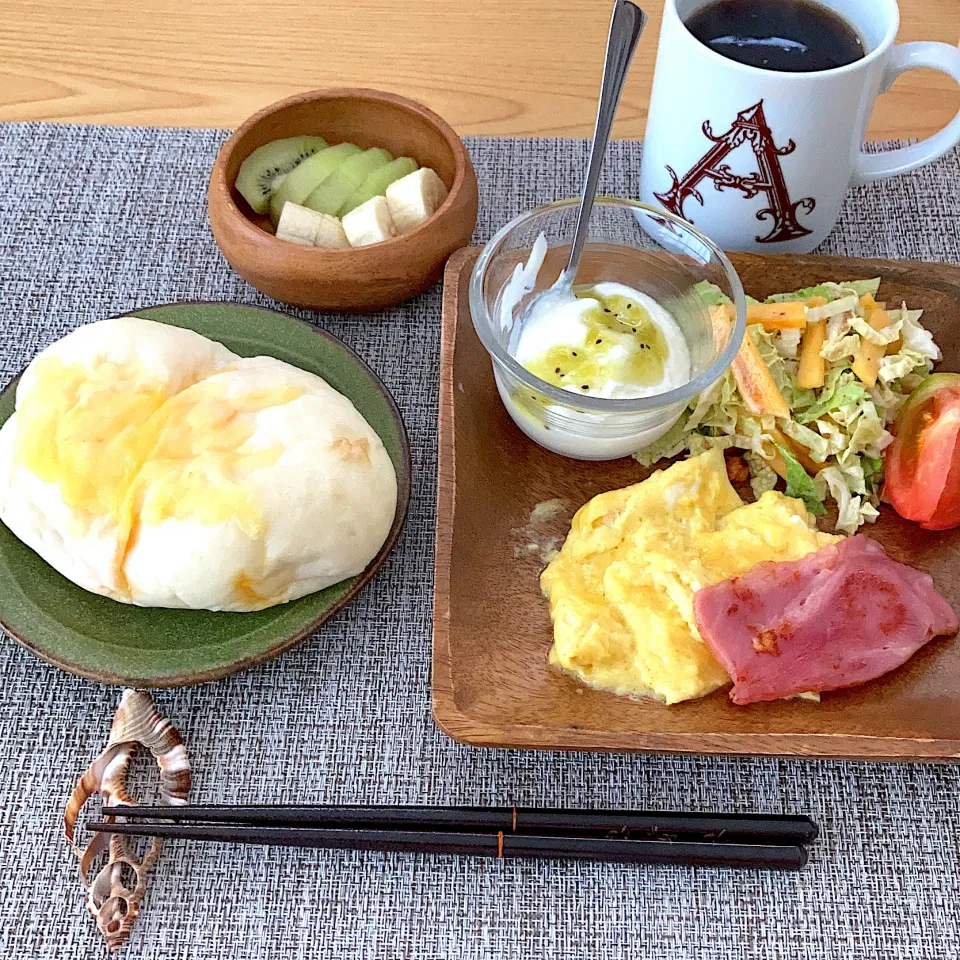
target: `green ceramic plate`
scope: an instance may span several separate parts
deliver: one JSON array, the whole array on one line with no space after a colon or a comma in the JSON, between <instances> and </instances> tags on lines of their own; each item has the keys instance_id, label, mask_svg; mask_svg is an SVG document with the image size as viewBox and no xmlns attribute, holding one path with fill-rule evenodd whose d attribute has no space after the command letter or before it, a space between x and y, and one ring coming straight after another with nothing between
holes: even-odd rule
<instances>
[{"instance_id":1,"label":"green ceramic plate","mask_svg":"<svg viewBox=\"0 0 960 960\"><path fill-rule=\"evenodd\" d=\"M220 613L137 608L86 592L59 574L0 523L0 621L7 631L45 660L73 674L109 683L149 687L189 685L222 677L286 651L343 606L371 579L394 545L405 520L410 498L411 471L408 439L398 409L381 381L352 350L333 336L296 319L270 310L223 303L184 303L136 311L134 315L193 330L222 343L240 356L270 355L319 375L351 400L381 438L393 462L398 478L398 509L392 528L380 552L363 574L293 602L255 613ZM14 383L0 395L0 424L14 411Z\"/></svg>"}]
</instances>

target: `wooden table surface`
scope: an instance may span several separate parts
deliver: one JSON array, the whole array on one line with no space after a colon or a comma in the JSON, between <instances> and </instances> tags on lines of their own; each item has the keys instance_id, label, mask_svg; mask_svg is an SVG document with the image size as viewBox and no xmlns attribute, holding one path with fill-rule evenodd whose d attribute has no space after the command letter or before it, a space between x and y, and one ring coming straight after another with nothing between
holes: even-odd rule
<instances>
[{"instance_id":1,"label":"wooden table surface","mask_svg":"<svg viewBox=\"0 0 960 960\"><path fill-rule=\"evenodd\" d=\"M421 100L445 116L461 134L586 136L591 132L611 0L206 0L6 0L0 42L0 120L39 120L146 125L233 127L260 107L293 93L325 86L364 85L392 90ZM942 74L912 73L879 100L869 131L872 138L925 136L944 125L960 105L957 87ZM614 130L618 137L640 137L643 133L663 0L641 0L652 20L640 45ZM960 0L901 0L900 40L934 39L956 44L960 33Z\"/></svg>"}]
</instances>

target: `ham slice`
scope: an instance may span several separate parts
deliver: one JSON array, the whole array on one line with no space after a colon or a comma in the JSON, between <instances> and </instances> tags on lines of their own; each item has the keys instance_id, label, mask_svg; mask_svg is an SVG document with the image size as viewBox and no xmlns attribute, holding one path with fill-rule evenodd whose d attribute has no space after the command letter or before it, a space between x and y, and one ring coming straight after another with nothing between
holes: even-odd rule
<instances>
[{"instance_id":1,"label":"ham slice","mask_svg":"<svg viewBox=\"0 0 960 960\"><path fill-rule=\"evenodd\" d=\"M899 667L934 636L957 633L958 617L934 587L930 576L890 559L879 544L864 536L855 536L825 547L797 561L760 563L745 574L702 589L694 595L694 610L699 634L734 682L730 696L734 703L743 704L789 697L799 693L832 690L861 684Z\"/></svg>"}]
</instances>

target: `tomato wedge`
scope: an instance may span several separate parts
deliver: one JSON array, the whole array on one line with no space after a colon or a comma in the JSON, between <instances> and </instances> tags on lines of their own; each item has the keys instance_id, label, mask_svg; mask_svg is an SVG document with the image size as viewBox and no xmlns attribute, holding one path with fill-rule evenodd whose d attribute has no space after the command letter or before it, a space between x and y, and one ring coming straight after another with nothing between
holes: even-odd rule
<instances>
[{"instance_id":1,"label":"tomato wedge","mask_svg":"<svg viewBox=\"0 0 960 960\"><path fill-rule=\"evenodd\" d=\"M918 522L924 529L943 530L960 526L960 374L945 373L928 376L913 392L898 416L894 430L896 437L885 458L885 494L898 513L904 518Z\"/></svg>"}]
</instances>

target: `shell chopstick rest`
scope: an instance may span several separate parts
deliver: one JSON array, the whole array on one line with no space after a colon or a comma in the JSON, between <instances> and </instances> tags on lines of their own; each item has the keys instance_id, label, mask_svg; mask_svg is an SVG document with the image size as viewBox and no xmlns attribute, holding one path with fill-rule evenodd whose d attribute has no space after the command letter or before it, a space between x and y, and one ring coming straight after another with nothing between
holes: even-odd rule
<instances>
[{"instance_id":1,"label":"shell chopstick rest","mask_svg":"<svg viewBox=\"0 0 960 960\"><path fill-rule=\"evenodd\" d=\"M159 856L162 841L155 837L142 860L135 855L128 837L97 832L84 849L75 842L77 822L81 809L93 795L99 793L104 805L129 805L134 803L127 791L127 771L138 743L146 747L155 758L160 771L162 802L173 805L184 804L191 786L191 772L186 750L179 732L158 711L150 695L144 691L124 690L111 730L107 747L82 776L73 791L65 809L64 824L66 839L79 858L80 875L87 890L87 907L111 950L117 949L127 940L145 893L147 874ZM90 872L98 858L106 850L108 862L90 879Z\"/></svg>"}]
</instances>

